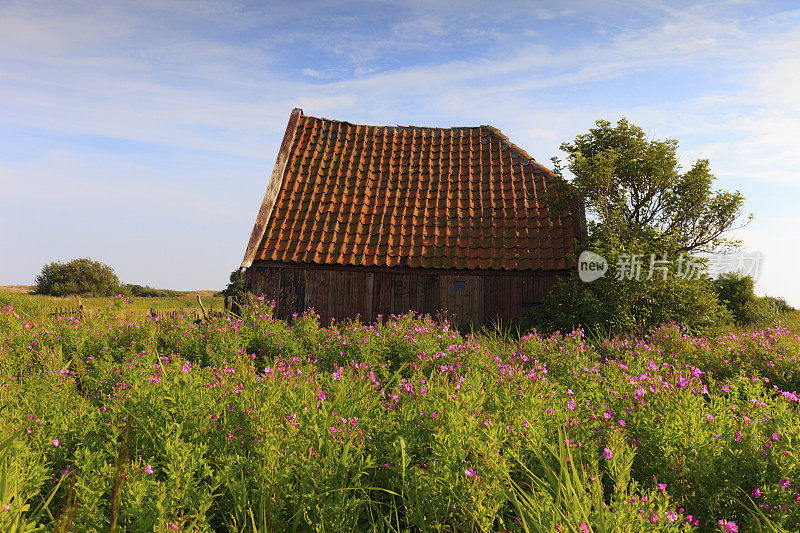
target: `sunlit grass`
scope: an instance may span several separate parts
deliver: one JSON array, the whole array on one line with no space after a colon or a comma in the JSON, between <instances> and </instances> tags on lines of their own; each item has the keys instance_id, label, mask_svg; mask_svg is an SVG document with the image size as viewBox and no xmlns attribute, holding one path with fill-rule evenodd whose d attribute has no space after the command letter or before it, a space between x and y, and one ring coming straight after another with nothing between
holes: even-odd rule
<instances>
[{"instance_id":1,"label":"sunlit grass","mask_svg":"<svg viewBox=\"0 0 800 533\"><path fill-rule=\"evenodd\" d=\"M11 305L42 317L55 312L58 308L77 309L80 301L84 306L85 310L93 312L111 309L115 306L111 297L85 297L79 298L75 296L63 297L56 297L31 294L25 291L17 290L10 290L0 287L0 305ZM214 291L187 291L184 295L176 297L126 297L124 309L129 315L140 316L146 314L152 309L161 311L168 310L174 310L199 311L197 296L199 295L207 310L221 311L224 307L224 297L214 295Z\"/></svg>"},{"instance_id":2,"label":"sunlit grass","mask_svg":"<svg viewBox=\"0 0 800 533\"><path fill-rule=\"evenodd\" d=\"M4 442L0 491L0 530L16 522L47 527L68 523L78 531L164 531L717 531L734 521L740 531L793 531L800 528L800 417L796 390L800 389L800 337L785 327L727 333L698 339L667 325L647 339L585 339L580 331L551 337L523 336L502 327L464 336L445 323L409 315L366 326L354 322L323 329L314 314L306 314L290 325L272 318L272 307L257 300L241 317L215 317L207 323L98 313L83 320L43 316L35 311L48 300L16 296L0 309L0 442Z\"/></svg>"}]
</instances>

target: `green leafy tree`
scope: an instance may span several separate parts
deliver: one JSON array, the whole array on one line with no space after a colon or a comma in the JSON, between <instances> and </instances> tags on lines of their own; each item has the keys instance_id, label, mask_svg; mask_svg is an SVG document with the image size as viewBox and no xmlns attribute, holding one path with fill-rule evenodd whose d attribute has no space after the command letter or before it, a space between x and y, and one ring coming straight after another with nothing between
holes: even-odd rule
<instances>
[{"instance_id":1,"label":"green leafy tree","mask_svg":"<svg viewBox=\"0 0 800 533\"><path fill-rule=\"evenodd\" d=\"M699 160L684 172L678 163L676 140L649 140L641 128L622 119L615 125L600 119L590 131L560 146L567 155L566 166L574 178L559 187L550 198L555 202L582 200L587 216L587 238L582 247L603 256L612 266L606 276L590 284L581 282L576 275L559 284L536 313L535 324L546 329L569 329L579 324L608 333L647 332L664 322L676 322L693 331L700 331L731 317L718 302L710 278L688 279L680 269L689 261L702 264L703 260L692 254L735 250L740 242L729 238L730 231L736 227L744 200L740 193L713 189L714 179L707 160ZM639 277L616 279L614 268L623 257L639 261ZM564 167L559 159L553 158L555 172L561 174ZM653 274L654 261L660 261L661 269Z\"/></svg>"},{"instance_id":2,"label":"green leafy tree","mask_svg":"<svg viewBox=\"0 0 800 533\"><path fill-rule=\"evenodd\" d=\"M750 276L746 276L736 273L727 273L720 276L714 283L714 288L719 299L727 308L731 312L738 322L744 322L743 310L747 304L756 300L756 296L754 290L754 279Z\"/></svg>"},{"instance_id":3,"label":"green leafy tree","mask_svg":"<svg viewBox=\"0 0 800 533\"><path fill-rule=\"evenodd\" d=\"M677 156L678 143L675 139L649 141L641 128L622 118L614 127L606 120L598 120L588 134L578 135L572 143L562 143L561 150L567 153L567 167L574 177L571 181L571 188L583 201L589 219L587 223L592 246L601 245L604 251L656 252L669 254L729 251L738 247L739 242L726 237L739 220L744 199L739 191L731 192L713 189L714 176L710 172L708 159L697 160L688 171L682 173ZM561 162L555 158L556 169L561 170Z\"/></svg>"},{"instance_id":4,"label":"green leafy tree","mask_svg":"<svg viewBox=\"0 0 800 533\"><path fill-rule=\"evenodd\" d=\"M53 262L44 266L41 272L36 278L36 293L54 296L83 295L90 296L113 296L123 291L119 279L111 267L103 263L86 258L80 258L65 263L59 262Z\"/></svg>"},{"instance_id":5,"label":"green leafy tree","mask_svg":"<svg viewBox=\"0 0 800 533\"><path fill-rule=\"evenodd\" d=\"M241 298L244 293L245 279L245 272L239 269L236 269L229 274L229 282L225 289L224 289L216 294L233 298Z\"/></svg>"},{"instance_id":6,"label":"green leafy tree","mask_svg":"<svg viewBox=\"0 0 800 533\"><path fill-rule=\"evenodd\" d=\"M245 272L239 268L230 273L229 278L229 282L226 288L215 294L227 297L226 305L230 305L229 309L236 313L241 313L246 300L245 285Z\"/></svg>"},{"instance_id":7,"label":"green leafy tree","mask_svg":"<svg viewBox=\"0 0 800 533\"><path fill-rule=\"evenodd\" d=\"M727 273L718 277L714 282L714 288L718 298L731 313L736 323L741 326L752 325L770 326L775 324L781 313L793 312L795 310L784 299L772 297L757 297L754 291L754 280L751 276L738 273Z\"/></svg>"}]
</instances>

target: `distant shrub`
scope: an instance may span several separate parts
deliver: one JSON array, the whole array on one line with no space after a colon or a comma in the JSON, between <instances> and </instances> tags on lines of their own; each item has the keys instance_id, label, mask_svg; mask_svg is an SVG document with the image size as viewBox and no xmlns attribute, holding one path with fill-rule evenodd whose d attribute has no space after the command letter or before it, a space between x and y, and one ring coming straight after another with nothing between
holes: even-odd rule
<instances>
[{"instance_id":1,"label":"distant shrub","mask_svg":"<svg viewBox=\"0 0 800 533\"><path fill-rule=\"evenodd\" d=\"M755 298L744 303L738 311L738 322L745 325L767 326L774 325L779 314L777 308L770 303L766 298Z\"/></svg>"},{"instance_id":2,"label":"distant shrub","mask_svg":"<svg viewBox=\"0 0 800 533\"><path fill-rule=\"evenodd\" d=\"M135 297L179 297L184 295L184 292L165 289L156 289L149 286L143 286L136 284L125 284L124 286L125 292Z\"/></svg>"},{"instance_id":3,"label":"distant shrub","mask_svg":"<svg viewBox=\"0 0 800 533\"><path fill-rule=\"evenodd\" d=\"M122 288L120 281L111 267L103 263L86 258L79 258L65 263L53 262L44 266L41 272L36 278L36 294L55 296L81 295L106 297L115 295L121 292Z\"/></svg>"},{"instance_id":4,"label":"distant shrub","mask_svg":"<svg viewBox=\"0 0 800 533\"><path fill-rule=\"evenodd\" d=\"M736 273L726 273L714 281L714 288L718 298L732 314L737 325L755 325L759 326L774 325L781 313L792 312L796 310L782 298L770 297L757 297L754 292L754 281L752 277Z\"/></svg>"},{"instance_id":5,"label":"distant shrub","mask_svg":"<svg viewBox=\"0 0 800 533\"><path fill-rule=\"evenodd\" d=\"M762 298L765 302L772 306L780 313L784 313L793 312L797 310L787 302L784 298L767 296Z\"/></svg>"}]
</instances>

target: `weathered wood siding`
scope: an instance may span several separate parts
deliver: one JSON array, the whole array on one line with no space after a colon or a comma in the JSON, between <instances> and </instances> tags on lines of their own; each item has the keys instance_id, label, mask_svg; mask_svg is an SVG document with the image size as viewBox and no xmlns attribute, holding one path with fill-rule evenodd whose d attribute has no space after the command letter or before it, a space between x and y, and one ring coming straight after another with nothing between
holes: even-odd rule
<instances>
[{"instance_id":1,"label":"weathered wood siding","mask_svg":"<svg viewBox=\"0 0 800 533\"><path fill-rule=\"evenodd\" d=\"M403 314L411 310L426 314L448 316L458 327L487 325L499 320L510 322L518 320L527 307L541 301L550 290L558 276L566 272L506 272L490 271L428 270L397 267L386 268L337 267L318 265L305 265L255 261L246 273L246 286L249 291L276 301L276 317L286 319L312 307L325 325L332 319L339 321L360 316L363 322L373 322L378 315Z\"/></svg>"}]
</instances>

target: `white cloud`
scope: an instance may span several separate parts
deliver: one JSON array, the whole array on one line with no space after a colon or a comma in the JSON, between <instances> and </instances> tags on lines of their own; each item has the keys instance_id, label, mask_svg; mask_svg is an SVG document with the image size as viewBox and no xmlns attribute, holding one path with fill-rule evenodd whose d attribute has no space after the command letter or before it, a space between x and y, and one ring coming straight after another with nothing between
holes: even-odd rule
<instances>
[{"instance_id":1,"label":"white cloud","mask_svg":"<svg viewBox=\"0 0 800 533\"><path fill-rule=\"evenodd\" d=\"M394 25L393 32L397 38L406 41L410 40L421 41L429 39L433 37L442 37L449 33L448 29L449 25L442 18L431 16L420 16L415 18L403 21Z\"/></svg>"},{"instance_id":2,"label":"white cloud","mask_svg":"<svg viewBox=\"0 0 800 533\"><path fill-rule=\"evenodd\" d=\"M191 213L192 204L233 214L244 242L268 172L291 107L303 107L308 114L372 124L495 125L546 165L560 143L587 129L598 118L629 117L656 137L678 137L687 158L708 157L721 183L777 183L789 190L800 183L796 169L800 167L800 107L795 92L800 83L800 10L766 15L756 6L746 16L724 4L704 3L676 8L672 2L613 3L567 2L559 10L544 2L467 3L414 1L381 2L388 21L362 16L370 10L348 10L323 1L302 9L320 17L300 17L294 2L257 6L228 2L151 2L147 3L43 4L28 1L0 5L0 124L8 130L37 130L66 137L131 141L123 156L52 150L23 165L0 162L0 185L19 201L33 203L38 193L54 204L90 198L100 204L127 192L134 201L146 202L146 189L162 200L146 203L148 209ZM188 192L180 164L164 169L132 162L130 154L142 149L226 154L234 161L250 160L260 170L236 175L250 189L219 204L212 169ZM601 84L622 80L635 92L638 79L664 72L674 72L674 89L668 84L645 104L632 104L615 94L602 96ZM745 240L767 244L775 227L769 219L762 225L754 223ZM764 277L765 287L778 287L786 270L775 270ZM680 76L701 78L710 70L719 77L704 87ZM403 53L430 53L424 60L397 60ZM772 255L798 253L769 244ZM554 40L548 31L554 27L570 29ZM509 30L520 19L532 21L515 32ZM781 224L799 223L798 216L791 212ZM112 171L120 182L103 178ZM800 288L791 289L800 304Z\"/></svg>"}]
</instances>

